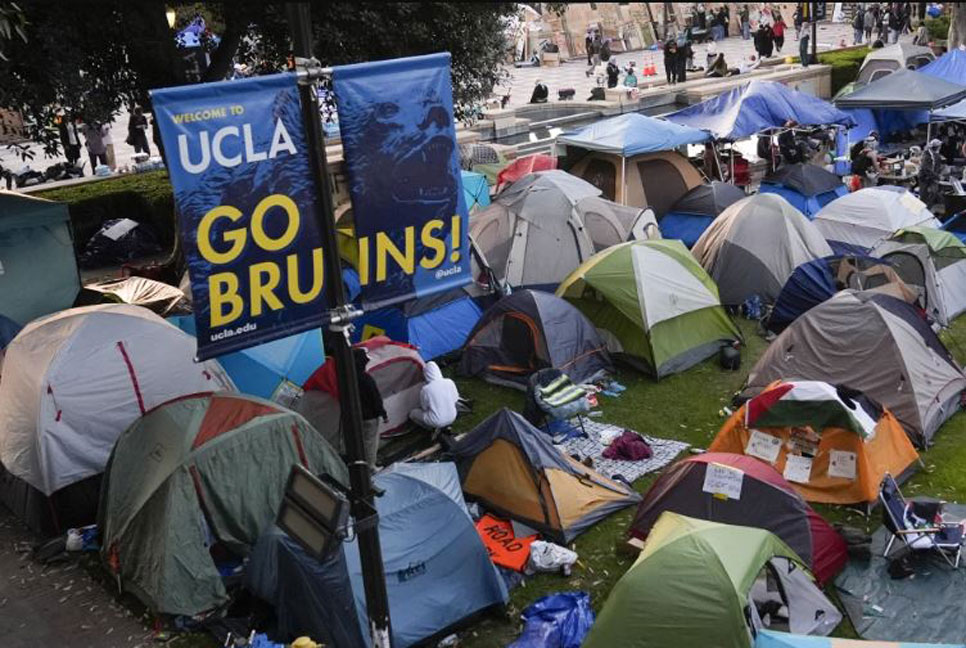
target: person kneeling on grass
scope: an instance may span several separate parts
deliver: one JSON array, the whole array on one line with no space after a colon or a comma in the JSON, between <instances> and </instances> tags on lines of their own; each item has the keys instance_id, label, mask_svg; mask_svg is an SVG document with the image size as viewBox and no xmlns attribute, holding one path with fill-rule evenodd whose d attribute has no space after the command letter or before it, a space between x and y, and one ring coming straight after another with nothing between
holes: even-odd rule
<instances>
[{"instance_id":1,"label":"person kneeling on grass","mask_svg":"<svg viewBox=\"0 0 966 648\"><path fill-rule=\"evenodd\" d=\"M426 383L422 388L420 394L420 407L411 410L409 418L420 427L434 431L449 427L455 420L457 416L457 402L460 397L455 383L450 379L444 378L436 362L430 361L424 367L424 376Z\"/></svg>"}]
</instances>

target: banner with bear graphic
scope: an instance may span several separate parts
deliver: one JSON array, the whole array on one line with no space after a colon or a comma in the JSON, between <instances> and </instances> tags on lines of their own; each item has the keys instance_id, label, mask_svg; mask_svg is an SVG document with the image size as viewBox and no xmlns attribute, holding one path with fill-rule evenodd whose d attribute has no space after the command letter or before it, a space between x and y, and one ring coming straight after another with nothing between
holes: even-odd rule
<instances>
[{"instance_id":1,"label":"banner with bear graphic","mask_svg":"<svg viewBox=\"0 0 966 648\"><path fill-rule=\"evenodd\" d=\"M165 150L191 282L199 359L206 359L321 326L327 308L323 287L323 255L319 193L311 169L309 149L303 126L295 73L288 73L238 80L152 90L152 102Z\"/></svg>"},{"instance_id":2,"label":"banner with bear graphic","mask_svg":"<svg viewBox=\"0 0 966 648\"><path fill-rule=\"evenodd\" d=\"M468 236L468 211L461 187L459 156L456 144L449 53L335 67L333 71L333 88L336 96L357 248L362 307L367 310L451 289L471 281Z\"/></svg>"}]
</instances>

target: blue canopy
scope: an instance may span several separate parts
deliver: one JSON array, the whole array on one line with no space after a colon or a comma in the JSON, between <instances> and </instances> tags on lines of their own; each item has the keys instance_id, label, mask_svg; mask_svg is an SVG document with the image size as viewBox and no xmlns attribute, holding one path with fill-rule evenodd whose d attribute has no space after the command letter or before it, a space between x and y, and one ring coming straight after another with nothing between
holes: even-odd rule
<instances>
[{"instance_id":1,"label":"blue canopy","mask_svg":"<svg viewBox=\"0 0 966 648\"><path fill-rule=\"evenodd\" d=\"M918 69L919 73L928 75L966 86L966 51L958 49L954 49Z\"/></svg>"},{"instance_id":2,"label":"blue canopy","mask_svg":"<svg viewBox=\"0 0 966 648\"><path fill-rule=\"evenodd\" d=\"M470 171L462 170L461 175L462 186L467 207L467 209L472 211L474 207L478 206L482 208L490 204L489 186L484 175L480 173Z\"/></svg>"},{"instance_id":3,"label":"blue canopy","mask_svg":"<svg viewBox=\"0 0 966 648\"><path fill-rule=\"evenodd\" d=\"M218 360L240 392L287 404L286 397L295 395L293 387L300 387L324 361L321 330L315 329L221 356ZM167 319L189 335L196 336L194 316L177 316Z\"/></svg>"},{"instance_id":4,"label":"blue canopy","mask_svg":"<svg viewBox=\"0 0 966 648\"><path fill-rule=\"evenodd\" d=\"M648 153L671 150L689 144L701 143L709 139L708 134L695 128L680 125L638 113L628 113L600 121L562 135L556 140L561 144L610 153L625 157Z\"/></svg>"},{"instance_id":5,"label":"blue canopy","mask_svg":"<svg viewBox=\"0 0 966 648\"><path fill-rule=\"evenodd\" d=\"M824 100L809 94L797 91L777 82L754 80L715 97L668 115L666 119L682 125L703 129L719 139L735 140L751 136L768 129L782 127L789 119L804 125L818 125L837 124L851 126L855 123L853 118Z\"/></svg>"},{"instance_id":6,"label":"blue canopy","mask_svg":"<svg viewBox=\"0 0 966 648\"><path fill-rule=\"evenodd\" d=\"M865 108L857 108L855 109L843 109L843 112L854 118L857 125L848 131L850 142L855 143L867 137L872 131L876 131L884 142L889 140L888 136L897 132L910 130L931 120L929 111L907 110L881 110ZM944 111L938 111L932 114L934 119L939 114Z\"/></svg>"}]
</instances>

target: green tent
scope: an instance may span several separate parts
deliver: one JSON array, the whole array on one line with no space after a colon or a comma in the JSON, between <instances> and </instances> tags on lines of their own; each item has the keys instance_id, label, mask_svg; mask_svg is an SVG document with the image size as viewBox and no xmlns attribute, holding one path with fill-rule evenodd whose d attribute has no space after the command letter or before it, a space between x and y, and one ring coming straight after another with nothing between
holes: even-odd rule
<instances>
[{"instance_id":1,"label":"green tent","mask_svg":"<svg viewBox=\"0 0 966 648\"><path fill-rule=\"evenodd\" d=\"M562 282L556 293L575 305L597 327L612 353L658 378L687 369L716 353L720 347L740 339L740 333L721 305L716 285L681 242L676 240L648 240L628 242L607 248L587 260Z\"/></svg>"},{"instance_id":2,"label":"green tent","mask_svg":"<svg viewBox=\"0 0 966 648\"><path fill-rule=\"evenodd\" d=\"M81 288L80 279L74 251L68 210L66 204L14 192L0 190L0 313L22 326L36 318L68 308L73 304Z\"/></svg>"},{"instance_id":3,"label":"green tent","mask_svg":"<svg viewBox=\"0 0 966 648\"><path fill-rule=\"evenodd\" d=\"M299 462L315 474L326 473L347 484L347 470L333 448L303 417L272 402L234 393L202 393L175 399L147 412L119 437L105 471L99 514L102 533L102 556L125 590L135 593L152 612L192 616L225 603L229 599L213 554L232 564L247 556L262 532L274 523L292 465Z\"/></svg>"},{"instance_id":4,"label":"green tent","mask_svg":"<svg viewBox=\"0 0 966 648\"><path fill-rule=\"evenodd\" d=\"M828 635L843 617L814 584L798 556L774 534L763 529L722 524L665 512L652 527L642 553L613 589L581 648L676 648L682 646L714 646L718 648L750 648L754 632L763 628L805 634ZM734 480L716 480L731 496L740 495L741 474Z\"/></svg>"}]
</instances>

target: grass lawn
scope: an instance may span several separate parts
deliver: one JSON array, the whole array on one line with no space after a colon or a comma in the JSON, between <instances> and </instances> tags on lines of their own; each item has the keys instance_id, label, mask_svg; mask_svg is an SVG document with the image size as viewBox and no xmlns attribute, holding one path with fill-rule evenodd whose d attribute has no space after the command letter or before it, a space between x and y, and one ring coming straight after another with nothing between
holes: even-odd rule
<instances>
[{"instance_id":1,"label":"grass lawn","mask_svg":"<svg viewBox=\"0 0 966 648\"><path fill-rule=\"evenodd\" d=\"M622 371L617 379L629 388L617 400L601 396L602 420L658 437L680 439L700 448L707 448L725 419L721 413L766 345L752 323L742 320L740 324L746 340L741 371L732 373L722 371L713 360L683 373L656 382L631 371ZM528 579L511 593L507 617L486 619L463 633L465 645L473 648L504 646L516 637L522 627L518 613L540 596L562 590L589 591L594 609L599 610L612 587L632 562L615 554L615 544L623 539L633 513L630 508L605 520L577 539L571 547L581 556L571 577L543 574ZM948 422L936 436L935 445L921 456L926 466L902 488L909 494L937 496L950 501L966 501L966 445L962 442L966 427L966 414L961 412ZM461 393L475 399L474 413L459 422L458 431L466 431L502 405L521 411L523 403L522 393L489 385L478 380L459 380ZM871 530L880 525L880 513L875 510L869 519L854 511L843 507L815 506L831 522L841 522ZM960 363L966 362L966 317L962 317L943 338ZM856 637L847 619L836 631L835 636ZM635 483L636 489L644 493L656 477L653 473Z\"/></svg>"}]
</instances>

